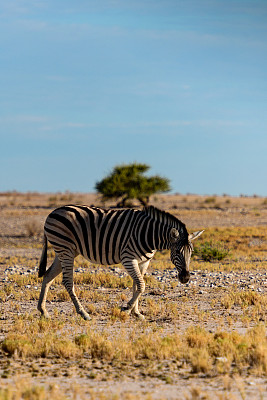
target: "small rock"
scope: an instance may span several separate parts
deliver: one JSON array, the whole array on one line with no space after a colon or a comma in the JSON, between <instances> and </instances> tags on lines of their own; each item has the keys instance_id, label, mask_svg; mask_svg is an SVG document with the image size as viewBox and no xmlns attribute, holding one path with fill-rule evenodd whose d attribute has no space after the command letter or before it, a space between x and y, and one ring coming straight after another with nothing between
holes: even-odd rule
<instances>
[{"instance_id":1,"label":"small rock","mask_svg":"<svg viewBox=\"0 0 267 400\"><path fill-rule=\"evenodd\" d=\"M224 363L228 361L229 360L225 357L216 357L216 360L220 362L223 362Z\"/></svg>"}]
</instances>

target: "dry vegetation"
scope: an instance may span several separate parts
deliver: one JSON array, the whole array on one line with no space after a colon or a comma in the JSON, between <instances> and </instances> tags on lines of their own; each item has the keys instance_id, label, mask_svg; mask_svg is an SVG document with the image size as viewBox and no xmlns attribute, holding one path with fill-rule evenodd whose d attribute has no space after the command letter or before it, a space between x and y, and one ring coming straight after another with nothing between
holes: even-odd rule
<instances>
[{"instance_id":1,"label":"dry vegetation","mask_svg":"<svg viewBox=\"0 0 267 400\"><path fill-rule=\"evenodd\" d=\"M75 283L78 295L92 317L92 321L84 321L73 312L73 307L61 282L61 278L57 278L49 293L48 302L51 320L40 319L36 306L39 295L41 280L37 278L36 269L42 246L42 225L51 208L68 203L100 204L96 196L69 193L52 195L1 193L0 198L0 296L1 318L0 343L0 400L22 399L115 399L135 400L140 399L265 399L267 391L267 350L266 327L267 293L267 199L255 197L251 198L210 197L170 195L153 198L153 204L178 216L191 231L205 228L205 233L197 242L194 256L191 262L192 277L191 284L183 286L177 280L166 251L157 253L146 276L147 288L140 307L146 316L146 321L138 321L119 310L130 296L131 282L121 266L106 268L91 264L79 256L75 261ZM48 256L52 260L53 254L51 249Z\"/></svg>"}]
</instances>

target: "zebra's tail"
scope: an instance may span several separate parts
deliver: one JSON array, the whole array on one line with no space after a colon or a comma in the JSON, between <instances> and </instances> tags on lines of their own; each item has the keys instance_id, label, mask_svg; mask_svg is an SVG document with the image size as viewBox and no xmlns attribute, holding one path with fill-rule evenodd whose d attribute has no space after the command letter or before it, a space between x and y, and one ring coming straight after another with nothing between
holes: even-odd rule
<instances>
[{"instance_id":1,"label":"zebra's tail","mask_svg":"<svg viewBox=\"0 0 267 400\"><path fill-rule=\"evenodd\" d=\"M43 277L46 271L47 259L47 238L45 234L44 233L43 246L42 252L40 260L39 267L38 277Z\"/></svg>"}]
</instances>

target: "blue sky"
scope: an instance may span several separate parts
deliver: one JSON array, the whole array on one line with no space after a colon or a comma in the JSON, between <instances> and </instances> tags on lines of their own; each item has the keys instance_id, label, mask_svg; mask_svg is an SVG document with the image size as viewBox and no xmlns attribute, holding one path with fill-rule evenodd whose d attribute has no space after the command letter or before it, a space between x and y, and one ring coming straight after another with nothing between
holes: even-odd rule
<instances>
[{"instance_id":1,"label":"blue sky","mask_svg":"<svg viewBox=\"0 0 267 400\"><path fill-rule=\"evenodd\" d=\"M267 197L267 0L100 0L73 1L67 0L12 0L0 1L0 191L9 190L51 192L63 191L92 192L96 182L104 177L115 165L134 161L150 164L150 174L159 174L170 178L173 192L206 194L259 195Z\"/></svg>"}]
</instances>

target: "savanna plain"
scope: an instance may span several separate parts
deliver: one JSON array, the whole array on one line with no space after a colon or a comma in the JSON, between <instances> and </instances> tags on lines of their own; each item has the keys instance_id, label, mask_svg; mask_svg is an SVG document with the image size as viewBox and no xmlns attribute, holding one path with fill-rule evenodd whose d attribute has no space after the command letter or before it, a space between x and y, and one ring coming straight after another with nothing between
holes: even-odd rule
<instances>
[{"instance_id":1,"label":"savanna plain","mask_svg":"<svg viewBox=\"0 0 267 400\"><path fill-rule=\"evenodd\" d=\"M157 253L146 274L146 289L140 303L140 310L147 318L143 321L130 317L120 310L131 296L131 282L122 266L100 266L90 263L79 256L75 262L75 285L78 296L91 317L91 321L85 321L77 315L59 276L52 285L48 297L47 308L51 316L49 320L40 317L36 308L42 280L37 277L38 264L42 247L42 229L46 216L56 207L65 204L91 204L108 207L111 203L102 204L97 195L70 193L45 194L8 192L0 194L0 394L0 400L23 399L30 400L93 399L110 400L221 399L267 399L267 340L266 336L267 282L267 199L260 197L201 196L191 195L159 195L151 198L151 204L171 213L183 221L190 232L205 229L203 235L194 242L194 251L190 266L191 280L186 286L179 283L167 251ZM53 259L53 251L50 247L48 265Z\"/></svg>"}]
</instances>

